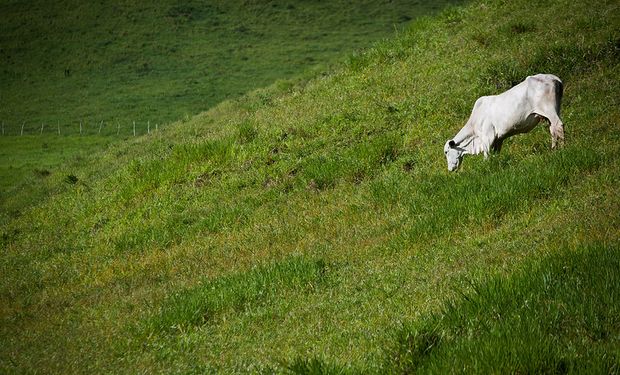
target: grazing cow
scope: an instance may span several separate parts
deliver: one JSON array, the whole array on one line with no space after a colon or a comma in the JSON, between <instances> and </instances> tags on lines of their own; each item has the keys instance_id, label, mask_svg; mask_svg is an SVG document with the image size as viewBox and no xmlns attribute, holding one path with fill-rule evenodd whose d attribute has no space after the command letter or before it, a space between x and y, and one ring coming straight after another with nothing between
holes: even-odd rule
<instances>
[{"instance_id":1,"label":"grazing cow","mask_svg":"<svg viewBox=\"0 0 620 375\"><path fill-rule=\"evenodd\" d=\"M464 155L468 154L475 155L483 152L486 159L491 150L500 152L504 139L516 134L528 132L534 128L542 118L549 121L552 140L552 149L559 143L563 145L564 137L563 123L559 117L561 101L563 92L563 84L559 78L550 74L538 74L533 76L529 76L522 82L505 92L498 95L480 97L476 102L469 119L466 124L456 135L453 139L447 141L444 147L444 152L447 159L449 172L458 169Z\"/></svg>"}]
</instances>

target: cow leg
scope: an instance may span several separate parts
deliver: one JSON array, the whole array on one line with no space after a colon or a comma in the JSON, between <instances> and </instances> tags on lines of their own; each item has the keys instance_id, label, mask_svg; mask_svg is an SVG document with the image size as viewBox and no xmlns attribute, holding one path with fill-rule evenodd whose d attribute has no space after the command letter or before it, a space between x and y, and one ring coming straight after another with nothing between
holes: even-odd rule
<instances>
[{"instance_id":1,"label":"cow leg","mask_svg":"<svg viewBox=\"0 0 620 375\"><path fill-rule=\"evenodd\" d=\"M480 143L482 150L485 159L488 159L489 154L491 150L492 146L496 139L495 129L492 123L486 120L481 126L481 130L479 135Z\"/></svg>"},{"instance_id":2,"label":"cow leg","mask_svg":"<svg viewBox=\"0 0 620 375\"><path fill-rule=\"evenodd\" d=\"M558 115L553 116L549 117L550 124L549 128L552 139L552 149L555 149L557 145L562 146L564 145L564 130L563 123Z\"/></svg>"},{"instance_id":3,"label":"cow leg","mask_svg":"<svg viewBox=\"0 0 620 375\"><path fill-rule=\"evenodd\" d=\"M490 151L490 146L489 148L490 142L484 142L483 140L482 146L482 150L484 157L485 160L488 159Z\"/></svg>"},{"instance_id":4,"label":"cow leg","mask_svg":"<svg viewBox=\"0 0 620 375\"><path fill-rule=\"evenodd\" d=\"M538 111L539 115L545 117L549 122L549 129L552 140L552 149L555 149L557 145L564 146L564 130L563 123L560 118L555 111Z\"/></svg>"},{"instance_id":5,"label":"cow leg","mask_svg":"<svg viewBox=\"0 0 620 375\"><path fill-rule=\"evenodd\" d=\"M563 123L558 117L558 120L554 126L555 130L554 130L557 135L559 142L559 144L562 148L564 145L564 138L565 140L564 133L564 128Z\"/></svg>"}]
</instances>

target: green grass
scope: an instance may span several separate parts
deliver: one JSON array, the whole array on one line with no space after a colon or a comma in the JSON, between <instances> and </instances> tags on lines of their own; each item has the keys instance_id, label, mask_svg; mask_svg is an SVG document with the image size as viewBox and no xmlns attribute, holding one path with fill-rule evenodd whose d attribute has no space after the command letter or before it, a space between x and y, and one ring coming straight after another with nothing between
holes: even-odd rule
<instances>
[{"instance_id":1,"label":"green grass","mask_svg":"<svg viewBox=\"0 0 620 375\"><path fill-rule=\"evenodd\" d=\"M145 329L146 333L162 333L180 331L196 326L213 323L218 314L230 310L241 312L245 310L259 306L272 298L281 297L286 290L304 288L311 290L317 287L325 277L326 266L323 261L310 261L297 257L272 265L253 269L248 272L206 281L200 285L172 296L164 305L160 313L148 321Z\"/></svg>"},{"instance_id":2,"label":"green grass","mask_svg":"<svg viewBox=\"0 0 620 375\"><path fill-rule=\"evenodd\" d=\"M18 216L20 212L30 206L47 198L49 193L57 190L56 184L68 176L60 172L59 167L68 164L79 165L85 163L86 157L95 150L105 150L109 144L118 140L110 137L96 136L71 137L48 135L43 137L34 135L28 136L19 137L0 137L0 201L0 222L4 223L10 218Z\"/></svg>"},{"instance_id":3,"label":"green grass","mask_svg":"<svg viewBox=\"0 0 620 375\"><path fill-rule=\"evenodd\" d=\"M144 137L109 144L106 151L84 156L83 161L60 166L49 177L45 198L8 218L1 231L0 288L0 372L9 373L236 373L259 372L327 373L488 372L615 372L618 355L618 245L620 222L618 103L620 67L617 4L601 1L594 5L565 1L536 3L521 1L476 2L415 21L397 37L348 58L341 68L306 81L278 82ZM552 151L546 127L507 140L501 153L489 159L466 157L459 173L447 173L442 145L463 126L477 97L498 92L520 77L542 71L559 74L566 85L562 114L567 134L566 147ZM532 13L549 22L531 23Z\"/></svg>"},{"instance_id":4,"label":"green grass","mask_svg":"<svg viewBox=\"0 0 620 375\"><path fill-rule=\"evenodd\" d=\"M3 84L0 99L0 121L2 125L0 172L0 209L12 217L25 208L45 198L46 185L32 176L44 170L54 175L58 166L73 162L84 154L103 149L112 141L122 141L133 136L153 136L168 123L182 119L187 120L223 101L239 97L249 91L279 81L280 91L301 84L311 77L336 65L349 53L366 47L401 30L414 18L436 12L451 2L366 1L353 3L341 1L322 3L296 1L276 1L253 3L235 1L187 2L181 5L171 1L161 1L150 5L119 2L86 5L72 0L7 2L0 6L0 80ZM39 152L25 152L41 144L47 145ZM254 137L249 124L242 138ZM260 100L271 100L269 94Z\"/></svg>"},{"instance_id":5,"label":"green grass","mask_svg":"<svg viewBox=\"0 0 620 375\"><path fill-rule=\"evenodd\" d=\"M146 132L146 122L164 124L199 113L224 100L241 96L247 91L268 85L278 79L292 78L320 65L327 66L342 55L391 35L414 17L435 12L450 1L423 1L413 4L407 1L335 1L324 3L297 1L244 2L240 1L191 1L187 2L161 1L151 4L138 4L120 1L90 4L72 0L43 1L32 0L25 2L5 2L0 7L0 57L3 94L0 98L0 120L5 122L7 134L18 134L24 121L28 135L39 130L43 122L54 133L58 122L62 125L63 131L76 134L80 120L93 133L104 120L104 132L115 134L119 123L125 135L131 134L133 121L138 122L139 131Z\"/></svg>"},{"instance_id":6,"label":"green grass","mask_svg":"<svg viewBox=\"0 0 620 375\"><path fill-rule=\"evenodd\" d=\"M447 372L476 373L617 373L620 369L620 338L618 331L620 320L620 294L618 288L620 273L619 249L616 243L612 245L597 244L576 250L566 249L536 263L529 262L512 277L496 277L473 286L473 292L464 294L458 301L452 301L439 313L410 327L402 328L396 336L396 345L388 352L387 363L394 373L442 373Z\"/></svg>"}]
</instances>

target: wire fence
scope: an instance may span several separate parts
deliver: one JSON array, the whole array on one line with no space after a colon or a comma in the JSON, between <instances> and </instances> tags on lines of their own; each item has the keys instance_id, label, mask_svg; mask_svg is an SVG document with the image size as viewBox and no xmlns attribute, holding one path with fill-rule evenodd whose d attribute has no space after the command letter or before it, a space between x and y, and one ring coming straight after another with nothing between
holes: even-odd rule
<instances>
[{"instance_id":1,"label":"wire fence","mask_svg":"<svg viewBox=\"0 0 620 375\"><path fill-rule=\"evenodd\" d=\"M86 121L82 120L69 123L55 122L57 123L50 122L34 123L24 121L20 123L11 123L2 121L0 135L5 136L46 135L71 136L90 135L113 136L139 136L156 132L160 129L161 125L157 122L145 121L133 121L128 123L119 121Z\"/></svg>"}]
</instances>

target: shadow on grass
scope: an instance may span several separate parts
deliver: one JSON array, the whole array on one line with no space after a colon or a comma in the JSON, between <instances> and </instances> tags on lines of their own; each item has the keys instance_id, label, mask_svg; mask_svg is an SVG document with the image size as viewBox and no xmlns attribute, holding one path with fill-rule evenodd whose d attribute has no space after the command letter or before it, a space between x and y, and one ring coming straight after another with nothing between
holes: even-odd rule
<instances>
[{"instance_id":1,"label":"shadow on grass","mask_svg":"<svg viewBox=\"0 0 620 375\"><path fill-rule=\"evenodd\" d=\"M496 277L474 285L474 292L464 294L461 299L447 304L439 314L431 316L419 323L404 327L395 334L395 344L386 353L386 366L393 373L532 373L616 373L620 370L618 352L620 325L620 252L617 245L596 244L574 251L566 249L537 263L530 263L514 277Z\"/></svg>"}]
</instances>

